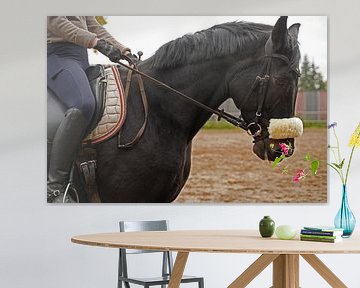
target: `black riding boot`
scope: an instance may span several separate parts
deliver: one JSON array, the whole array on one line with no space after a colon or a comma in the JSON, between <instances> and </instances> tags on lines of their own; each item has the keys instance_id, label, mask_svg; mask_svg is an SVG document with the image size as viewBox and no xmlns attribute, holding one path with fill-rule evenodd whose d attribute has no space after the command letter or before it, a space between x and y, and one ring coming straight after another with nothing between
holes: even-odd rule
<instances>
[{"instance_id":1,"label":"black riding boot","mask_svg":"<svg viewBox=\"0 0 360 288\"><path fill-rule=\"evenodd\" d=\"M55 202L60 203L64 202L71 203L75 202L68 193L64 200L65 189L69 181L70 171L85 131L87 125L86 121L81 112L81 111L75 108L71 108L65 112L65 117L58 128L53 140L53 143L50 155L50 160L47 187L47 202L50 203Z\"/></svg>"}]
</instances>

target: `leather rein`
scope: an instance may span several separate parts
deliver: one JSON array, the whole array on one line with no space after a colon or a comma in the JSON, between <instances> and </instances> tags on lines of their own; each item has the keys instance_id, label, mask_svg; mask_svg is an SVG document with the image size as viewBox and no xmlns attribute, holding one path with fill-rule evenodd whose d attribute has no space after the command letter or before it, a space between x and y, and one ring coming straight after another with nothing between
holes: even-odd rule
<instances>
[{"instance_id":1,"label":"leather rein","mask_svg":"<svg viewBox=\"0 0 360 288\"><path fill-rule=\"evenodd\" d=\"M250 123L247 123L242 116L240 111L239 117L236 117L224 111L224 109L214 109L194 99L183 93L160 81L138 70L137 66L132 59L123 55L123 59L127 61L130 65L125 64L120 61L116 63L128 69L129 69L126 82L125 93L125 99L127 99L131 82L132 72L137 74L140 91L144 110L144 121L133 140L125 144L120 144L120 132L119 136L118 148L130 148L138 142L143 134L147 123L148 111L147 97L145 91L142 77L148 79L154 83L165 88L170 91L183 97L183 99L209 112L218 116L217 120L223 119L231 124L244 130L257 141L263 138L259 139L262 132L262 127L259 120L264 119L266 123L270 120L262 118L263 108L267 92L268 84L270 77L270 73L272 61L274 58L282 60L287 64L289 71L294 71L299 78L300 74L298 68L292 66L290 60L284 55L274 53L274 54L264 56L265 61L261 71L265 71L256 77L250 89L243 102L244 103L248 100L255 90L259 85L259 93L257 109L255 116Z\"/></svg>"}]
</instances>

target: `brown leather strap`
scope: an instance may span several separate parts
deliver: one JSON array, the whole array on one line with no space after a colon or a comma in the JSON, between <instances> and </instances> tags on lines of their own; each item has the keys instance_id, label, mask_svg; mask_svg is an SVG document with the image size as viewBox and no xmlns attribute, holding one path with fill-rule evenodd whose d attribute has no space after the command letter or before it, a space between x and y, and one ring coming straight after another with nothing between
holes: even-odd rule
<instances>
[{"instance_id":1,"label":"brown leather strap","mask_svg":"<svg viewBox=\"0 0 360 288\"><path fill-rule=\"evenodd\" d=\"M125 102L126 102L128 97L129 91L131 85L132 75L133 71L131 70L129 70L127 76L125 88Z\"/></svg>"},{"instance_id":2,"label":"brown leather strap","mask_svg":"<svg viewBox=\"0 0 360 288\"><path fill-rule=\"evenodd\" d=\"M147 97L141 75L137 74L136 74L139 86L142 101L144 112L144 120L142 125L138 132L134 138L134 139L127 143L123 144L121 144L120 139L120 135L121 133L119 131L118 138L118 148L130 148L136 144L141 138L145 130L147 122L148 114L148 106ZM125 91L125 101L127 100L131 83L132 75L132 70L129 70L127 76Z\"/></svg>"},{"instance_id":3,"label":"brown leather strap","mask_svg":"<svg viewBox=\"0 0 360 288\"><path fill-rule=\"evenodd\" d=\"M97 157L96 149L87 147L84 147L79 153L76 161L84 181L84 187L89 203L101 203L101 199L100 199L97 187L96 176L96 155Z\"/></svg>"}]
</instances>

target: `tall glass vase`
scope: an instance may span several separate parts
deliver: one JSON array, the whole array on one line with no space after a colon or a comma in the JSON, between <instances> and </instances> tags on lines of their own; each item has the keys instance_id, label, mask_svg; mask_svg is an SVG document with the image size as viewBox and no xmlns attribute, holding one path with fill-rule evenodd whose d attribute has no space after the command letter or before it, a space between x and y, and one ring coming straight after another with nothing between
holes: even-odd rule
<instances>
[{"instance_id":1,"label":"tall glass vase","mask_svg":"<svg viewBox=\"0 0 360 288\"><path fill-rule=\"evenodd\" d=\"M355 217L350 208L348 202L347 192L347 188L346 185L343 185L342 190L342 200L340 208L334 220L334 224L336 228L340 228L344 229L343 233L343 237L350 237L353 232L355 227L356 221Z\"/></svg>"}]
</instances>

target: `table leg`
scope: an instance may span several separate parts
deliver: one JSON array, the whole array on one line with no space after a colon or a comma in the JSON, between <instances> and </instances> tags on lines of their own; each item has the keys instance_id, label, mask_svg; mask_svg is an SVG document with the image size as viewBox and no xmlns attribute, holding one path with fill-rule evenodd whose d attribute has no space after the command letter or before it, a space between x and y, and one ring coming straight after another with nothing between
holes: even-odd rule
<instances>
[{"instance_id":1,"label":"table leg","mask_svg":"<svg viewBox=\"0 0 360 288\"><path fill-rule=\"evenodd\" d=\"M274 260L273 265L273 288L299 288L299 255L287 254L282 254Z\"/></svg>"},{"instance_id":2,"label":"table leg","mask_svg":"<svg viewBox=\"0 0 360 288\"><path fill-rule=\"evenodd\" d=\"M277 254L263 254L242 273L239 277L228 286L228 288L244 288L271 263L280 255Z\"/></svg>"},{"instance_id":3,"label":"table leg","mask_svg":"<svg viewBox=\"0 0 360 288\"><path fill-rule=\"evenodd\" d=\"M324 280L326 280L331 287L340 288L347 288L347 286L329 269L316 255L312 254L302 254L301 256L322 276Z\"/></svg>"},{"instance_id":4,"label":"table leg","mask_svg":"<svg viewBox=\"0 0 360 288\"><path fill-rule=\"evenodd\" d=\"M188 258L189 252L178 252L176 258L173 269L168 287L169 288L179 288L184 271L186 263Z\"/></svg>"}]
</instances>

